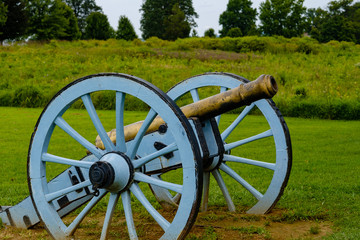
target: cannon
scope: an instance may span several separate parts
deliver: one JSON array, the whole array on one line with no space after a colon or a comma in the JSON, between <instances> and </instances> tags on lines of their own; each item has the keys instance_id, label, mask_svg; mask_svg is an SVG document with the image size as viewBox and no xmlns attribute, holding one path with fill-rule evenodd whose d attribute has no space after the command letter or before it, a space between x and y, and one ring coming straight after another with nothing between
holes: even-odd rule
<instances>
[{"instance_id":1,"label":"cannon","mask_svg":"<svg viewBox=\"0 0 360 240\"><path fill-rule=\"evenodd\" d=\"M105 73L85 77L71 83L56 94L40 115L31 138L28 156L28 181L30 196L16 206L0 208L0 216L3 223L28 229L41 221L53 239L64 239L75 234L80 225L93 209L107 201L100 238L106 240L115 209L121 205L130 239L138 239L137 226L133 213L134 204L149 213L160 230L159 239L183 239L190 230L200 209L206 211L208 207L212 174L230 212L235 210L235 203L242 202L239 194L248 195L253 199L245 203L250 214L265 214L275 206L287 184L291 168L292 157L290 135L286 123L271 98L278 91L274 77L263 75L251 82L237 75L226 73L207 73L184 80L173 87L166 94L152 84L133 76L115 73ZM94 101L101 96L108 96L109 103L114 105L114 118L110 122L102 120L94 106ZM86 109L89 125L84 127L72 121L72 106L81 106ZM146 110L145 120L137 122L129 112L134 104L141 104ZM253 110L264 117L255 123L256 129L248 129L246 122ZM221 124L221 115L233 111L229 122ZM165 215L159 206L172 213ZM209 92L215 96L204 96ZM71 217L63 218L71 212Z\"/></svg>"}]
</instances>

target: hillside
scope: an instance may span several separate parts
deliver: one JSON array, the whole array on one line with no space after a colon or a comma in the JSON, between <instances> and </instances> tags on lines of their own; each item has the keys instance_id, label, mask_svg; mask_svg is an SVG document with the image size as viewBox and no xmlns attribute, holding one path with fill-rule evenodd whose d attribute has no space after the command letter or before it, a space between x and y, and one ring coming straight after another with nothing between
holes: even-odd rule
<instances>
[{"instance_id":1,"label":"hillside","mask_svg":"<svg viewBox=\"0 0 360 240\"><path fill-rule=\"evenodd\" d=\"M74 80L87 75L103 72L119 72L134 75L153 83L161 89L166 91L178 82L195 75L207 72L231 72L242 76L250 80L255 80L260 74L272 74L279 84L279 91L274 100L284 115L289 116L334 119L360 119L360 46L352 43L332 41L326 44L321 44L309 38L299 38L287 39L280 37L245 37L216 39L206 38L191 38L178 40L174 42L165 41L155 38L151 38L144 42L137 40L130 42L119 40L95 41L53 41L45 43L34 42L28 43L19 43L9 46L0 46L0 106L44 107L54 94L67 84ZM96 103L98 108L106 108L107 104L100 101Z\"/></svg>"}]
</instances>

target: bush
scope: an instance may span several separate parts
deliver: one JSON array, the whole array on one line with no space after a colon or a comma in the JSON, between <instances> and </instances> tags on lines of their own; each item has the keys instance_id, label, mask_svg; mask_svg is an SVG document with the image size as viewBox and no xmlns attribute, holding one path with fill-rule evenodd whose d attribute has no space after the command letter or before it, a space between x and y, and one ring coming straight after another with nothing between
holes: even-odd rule
<instances>
[{"instance_id":1,"label":"bush","mask_svg":"<svg viewBox=\"0 0 360 240\"><path fill-rule=\"evenodd\" d=\"M12 102L12 106L22 107L26 107L31 108L40 107L44 106L46 101L43 94L42 93L37 87L29 85L25 86L22 86L15 90Z\"/></svg>"},{"instance_id":2,"label":"bush","mask_svg":"<svg viewBox=\"0 0 360 240\"><path fill-rule=\"evenodd\" d=\"M133 97L135 96L127 95L125 101L125 110L128 111L147 111L149 110L149 106L148 105L137 98Z\"/></svg>"},{"instance_id":3,"label":"bush","mask_svg":"<svg viewBox=\"0 0 360 240\"><path fill-rule=\"evenodd\" d=\"M296 51L297 52L308 54L312 53L313 54L317 54L319 53L320 45L318 42L313 40L313 39L308 38L304 38L298 39L300 38L295 38L296 40L295 42L297 46Z\"/></svg>"},{"instance_id":4,"label":"bush","mask_svg":"<svg viewBox=\"0 0 360 240\"><path fill-rule=\"evenodd\" d=\"M221 39L223 43L223 49L221 50L228 51L234 51L235 53L237 46L237 38L226 37Z\"/></svg>"},{"instance_id":5,"label":"bush","mask_svg":"<svg viewBox=\"0 0 360 240\"><path fill-rule=\"evenodd\" d=\"M245 37L243 38L239 38L239 41L237 45L238 52L256 52L256 51L260 52L264 52L267 48L266 40L265 42L264 39L257 37Z\"/></svg>"},{"instance_id":6,"label":"bush","mask_svg":"<svg viewBox=\"0 0 360 240\"><path fill-rule=\"evenodd\" d=\"M292 53L296 52L308 54L317 54L328 46L332 48L330 45L321 45L317 40L309 38L293 38L289 39L281 36L265 37L254 36L236 37L234 36L230 37L229 36L222 38L210 38L212 37L194 38L178 39L173 43L154 38L150 38L151 42L146 41L145 44L150 47L165 46L172 50L184 50L199 49L218 50L247 53L245 52L268 52L276 54L281 53ZM344 43L337 43L339 49L345 49L353 47L353 45Z\"/></svg>"},{"instance_id":7,"label":"bush","mask_svg":"<svg viewBox=\"0 0 360 240\"><path fill-rule=\"evenodd\" d=\"M0 95L0 106L10 106L12 105L13 95L11 92L7 91L5 92L1 92Z\"/></svg>"},{"instance_id":8,"label":"bush","mask_svg":"<svg viewBox=\"0 0 360 240\"><path fill-rule=\"evenodd\" d=\"M91 95L93 103L96 108L96 109L109 110L114 110L115 108L115 92L113 91L103 91L99 92L95 92L92 96Z\"/></svg>"},{"instance_id":9,"label":"bush","mask_svg":"<svg viewBox=\"0 0 360 240\"><path fill-rule=\"evenodd\" d=\"M95 108L99 110L115 110L116 104L115 97L116 99L115 92L113 91L100 91L91 94L91 98ZM128 111L148 111L149 109L148 105L145 103L134 97L130 95L126 95L125 101L125 110ZM85 108L82 101L81 100L77 100L72 106L72 108L79 109L83 109Z\"/></svg>"},{"instance_id":10,"label":"bush","mask_svg":"<svg viewBox=\"0 0 360 240\"><path fill-rule=\"evenodd\" d=\"M236 27L237 28L232 28L228 31L227 36L230 37L241 37L243 36L242 32L240 28Z\"/></svg>"},{"instance_id":11,"label":"bush","mask_svg":"<svg viewBox=\"0 0 360 240\"><path fill-rule=\"evenodd\" d=\"M147 39L146 38L145 45L146 45L150 47L162 47L167 46L171 44L169 41L160 39L156 37L151 37Z\"/></svg>"},{"instance_id":12,"label":"bush","mask_svg":"<svg viewBox=\"0 0 360 240\"><path fill-rule=\"evenodd\" d=\"M204 32L204 37L216 38L214 37L216 37L215 30L212 28L209 29Z\"/></svg>"},{"instance_id":13,"label":"bush","mask_svg":"<svg viewBox=\"0 0 360 240\"><path fill-rule=\"evenodd\" d=\"M135 46L139 46L143 45L143 42L139 39L137 38L132 41L132 42Z\"/></svg>"},{"instance_id":14,"label":"bush","mask_svg":"<svg viewBox=\"0 0 360 240\"><path fill-rule=\"evenodd\" d=\"M223 49L223 43L221 39L217 38L212 38L206 37L202 39L202 43L203 49L214 50L219 50Z\"/></svg>"},{"instance_id":15,"label":"bush","mask_svg":"<svg viewBox=\"0 0 360 240\"><path fill-rule=\"evenodd\" d=\"M331 47L336 50L347 50L352 49L355 45L355 43L351 42L347 42L343 41L341 42L334 40L332 40L325 44L326 47L326 45Z\"/></svg>"},{"instance_id":16,"label":"bush","mask_svg":"<svg viewBox=\"0 0 360 240\"><path fill-rule=\"evenodd\" d=\"M327 119L336 120L360 120L360 102L354 101L344 101L339 99L335 99L330 102L321 101L312 99L302 99L296 98L289 102L281 101L277 101L277 105L284 116L294 117L311 118Z\"/></svg>"}]
</instances>

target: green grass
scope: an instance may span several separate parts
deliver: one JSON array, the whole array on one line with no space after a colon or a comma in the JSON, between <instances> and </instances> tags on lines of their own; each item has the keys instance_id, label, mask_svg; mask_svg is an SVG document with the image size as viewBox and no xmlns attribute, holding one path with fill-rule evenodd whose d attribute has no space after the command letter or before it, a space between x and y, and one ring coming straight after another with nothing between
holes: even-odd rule
<instances>
[{"instance_id":1,"label":"green grass","mask_svg":"<svg viewBox=\"0 0 360 240\"><path fill-rule=\"evenodd\" d=\"M312 226L310 229L310 233L314 235L315 235L319 234L320 230L318 226Z\"/></svg>"},{"instance_id":2,"label":"green grass","mask_svg":"<svg viewBox=\"0 0 360 240\"><path fill-rule=\"evenodd\" d=\"M153 83L161 89L166 91L179 82L195 75L207 72L228 72L240 75L252 81L262 74L271 74L277 79L279 86L279 93L274 97L285 116L295 116L334 119L360 119L360 46L344 42L332 42L325 44L319 44L309 39L260 38L250 37L236 39L209 39L197 38L187 39L170 42L152 38L144 42L138 41L130 42L113 40L103 41L81 41L67 42L53 41L47 44L33 43L8 46L0 46L0 106L12 106L41 107L59 90L71 81L87 75L103 72L119 72L134 75ZM309 52L300 50L305 46L313 50ZM238 47L247 45L244 49Z\"/></svg>"},{"instance_id":3,"label":"green grass","mask_svg":"<svg viewBox=\"0 0 360 240\"><path fill-rule=\"evenodd\" d=\"M276 208L283 210L282 214L268 219L268 221L289 223L301 220L321 221L325 220L330 221L334 224L334 233L327 239L356 239L360 238L359 224L360 220L360 184L358 176L360 169L360 121L338 121L291 118L285 118L290 130L293 149L293 166L288 185ZM1 172L0 177L0 205L15 205L28 195L26 168L28 146L33 128L42 109L10 108L0 107L0 154L1 158L0 165ZM230 192L236 196L235 202L240 212L253 203L237 184L235 188L230 188ZM86 123L86 112L79 110L69 110L68 116L79 129ZM217 188L212 186L209 205L222 206L226 205ZM243 134L251 134L257 127L262 120L259 116L249 115L245 123L249 132ZM113 111L99 111L99 115L108 130L114 117ZM141 119L144 115L140 112L126 112L134 119ZM221 121L225 123L231 120L232 115L224 115ZM256 151L249 144L248 153ZM73 154L75 147L64 154ZM141 208L135 205L135 211L141 212ZM315 228L309 230L313 235L317 232ZM80 158L84 151L77 152ZM54 145L58 144L59 139L55 139Z\"/></svg>"}]
</instances>

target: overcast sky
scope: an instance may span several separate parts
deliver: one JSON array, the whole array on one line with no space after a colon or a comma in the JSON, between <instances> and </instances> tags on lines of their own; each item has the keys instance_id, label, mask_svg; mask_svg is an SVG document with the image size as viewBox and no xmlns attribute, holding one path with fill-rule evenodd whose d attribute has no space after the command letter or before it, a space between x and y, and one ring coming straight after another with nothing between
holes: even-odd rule
<instances>
[{"instance_id":1,"label":"overcast sky","mask_svg":"<svg viewBox=\"0 0 360 240\"><path fill-rule=\"evenodd\" d=\"M110 23L112 27L116 30L118 26L118 21L120 16L124 15L128 17L133 25L139 37L141 37L140 24L141 12L140 14L139 10L142 4L143 0L95 0L97 4L102 8L104 12L108 17ZM225 10L228 2L228 0L193 0L193 5L195 9L199 16L199 18L195 19L198 26L196 30L199 36L203 36L205 31L210 28L214 28L217 34L221 28L218 23L220 14ZM326 8L327 4L331 0L305 0L304 5L308 8L315 8L320 7L324 9ZM265 0L253 0L253 7L259 8L260 3Z\"/></svg>"}]
</instances>

